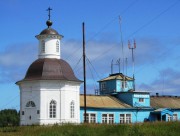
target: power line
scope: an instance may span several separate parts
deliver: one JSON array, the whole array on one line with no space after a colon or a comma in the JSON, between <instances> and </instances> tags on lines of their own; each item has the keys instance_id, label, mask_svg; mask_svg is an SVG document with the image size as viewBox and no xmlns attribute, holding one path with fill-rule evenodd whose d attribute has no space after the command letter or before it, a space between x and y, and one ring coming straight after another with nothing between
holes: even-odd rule
<instances>
[{"instance_id":1,"label":"power line","mask_svg":"<svg viewBox=\"0 0 180 136\"><path fill-rule=\"evenodd\" d=\"M74 67L73 69L74 71L82 59L83 56L81 56L81 57Z\"/></svg>"},{"instance_id":2,"label":"power line","mask_svg":"<svg viewBox=\"0 0 180 136\"><path fill-rule=\"evenodd\" d=\"M156 16L146 23L139 28L131 34L125 39L127 39L131 37L135 34L139 32L141 30L149 25L156 20L162 15L168 11L178 3L180 2L180 0L177 0L177 1L161 12ZM115 45L109 48L105 51L96 57L95 57L93 61L94 61L101 56L105 54L111 50L116 47Z\"/></svg>"},{"instance_id":3,"label":"power line","mask_svg":"<svg viewBox=\"0 0 180 136\"><path fill-rule=\"evenodd\" d=\"M119 14L118 16L117 16L116 16L112 19L106 24L96 33L90 38L86 41L86 44L90 41L96 37L101 33L111 24L118 18L116 17L119 17ZM135 4L138 0L135 0L127 6L121 13L120 15L124 15L123 14L127 12L129 8ZM80 48L75 49L71 54L70 56L66 58L67 60L71 58L72 56L78 52L79 52L79 50L83 47L78 47Z\"/></svg>"},{"instance_id":4,"label":"power line","mask_svg":"<svg viewBox=\"0 0 180 136\"><path fill-rule=\"evenodd\" d=\"M92 71L89 65L88 66L89 70L94 81L94 89L96 89L97 88L95 79ZM87 58L85 59L88 60ZM91 63L86 63L89 64ZM88 61L88 62L89 62L90 61Z\"/></svg>"},{"instance_id":5,"label":"power line","mask_svg":"<svg viewBox=\"0 0 180 136\"><path fill-rule=\"evenodd\" d=\"M19 95L18 93L18 95L14 97L5 104L2 106L2 109L13 102L14 101L16 100Z\"/></svg>"},{"instance_id":6,"label":"power line","mask_svg":"<svg viewBox=\"0 0 180 136\"><path fill-rule=\"evenodd\" d=\"M87 56L86 57L89 63L92 67L96 74L99 79L101 79L98 73L91 62Z\"/></svg>"},{"instance_id":7,"label":"power line","mask_svg":"<svg viewBox=\"0 0 180 136\"><path fill-rule=\"evenodd\" d=\"M178 0L175 2L167 8L161 12L153 18L146 23L140 27L138 29L128 36L128 38L131 37L138 32L150 24L156 20L162 15L168 11L173 7L177 5L178 2L179 4L180 0Z\"/></svg>"}]
</instances>

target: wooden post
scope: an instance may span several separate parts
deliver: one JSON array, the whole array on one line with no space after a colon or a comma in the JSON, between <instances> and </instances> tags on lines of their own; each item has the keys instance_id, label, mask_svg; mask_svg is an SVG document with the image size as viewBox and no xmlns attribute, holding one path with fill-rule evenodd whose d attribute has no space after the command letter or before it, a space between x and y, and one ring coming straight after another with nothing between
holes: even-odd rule
<instances>
[{"instance_id":1,"label":"wooden post","mask_svg":"<svg viewBox=\"0 0 180 136\"><path fill-rule=\"evenodd\" d=\"M83 31L83 64L84 78L84 123L86 123L87 122L86 117L86 62L85 58L86 60L85 47L85 32L84 21L82 24L83 29L82 27Z\"/></svg>"}]
</instances>

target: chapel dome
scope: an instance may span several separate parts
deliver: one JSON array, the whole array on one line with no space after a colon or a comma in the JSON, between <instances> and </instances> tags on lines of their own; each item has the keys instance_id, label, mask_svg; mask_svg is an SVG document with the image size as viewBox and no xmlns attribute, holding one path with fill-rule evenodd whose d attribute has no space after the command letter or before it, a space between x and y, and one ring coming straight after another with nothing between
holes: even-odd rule
<instances>
[{"instance_id":1,"label":"chapel dome","mask_svg":"<svg viewBox=\"0 0 180 136\"><path fill-rule=\"evenodd\" d=\"M59 33L55 30L54 29L49 27L49 28L43 30L40 34L41 35L59 35Z\"/></svg>"},{"instance_id":2,"label":"chapel dome","mask_svg":"<svg viewBox=\"0 0 180 136\"><path fill-rule=\"evenodd\" d=\"M61 59L44 58L42 59L38 59L31 64L27 71L25 78L24 77L23 81L30 80L65 80L72 81L81 82L80 80L76 78L72 69L69 64L65 61Z\"/></svg>"}]
</instances>

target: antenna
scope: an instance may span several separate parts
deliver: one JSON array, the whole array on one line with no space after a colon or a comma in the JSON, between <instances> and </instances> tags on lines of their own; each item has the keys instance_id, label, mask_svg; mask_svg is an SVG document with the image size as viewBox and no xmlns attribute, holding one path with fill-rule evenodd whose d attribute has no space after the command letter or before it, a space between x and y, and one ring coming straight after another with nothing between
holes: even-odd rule
<instances>
[{"instance_id":1,"label":"antenna","mask_svg":"<svg viewBox=\"0 0 180 136\"><path fill-rule=\"evenodd\" d=\"M117 63L113 63L113 59L112 58L111 65L111 74L113 74L113 67L114 65L118 65L119 71L118 71L120 74L120 58L115 62Z\"/></svg>"},{"instance_id":2,"label":"antenna","mask_svg":"<svg viewBox=\"0 0 180 136\"><path fill-rule=\"evenodd\" d=\"M129 40L128 41L128 47L131 51L132 49L132 60L133 74L133 82L134 80L133 86L134 92L135 90L135 78L134 73L135 69L134 56L134 49L136 49L136 41L134 39L134 45L135 46L131 47L131 44Z\"/></svg>"},{"instance_id":3,"label":"antenna","mask_svg":"<svg viewBox=\"0 0 180 136\"><path fill-rule=\"evenodd\" d=\"M119 74L120 72L120 58L116 61L116 65L118 65L119 69Z\"/></svg>"},{"instance_id":4,"label":"antenna","mask_svg":"<svg viewBox=\"0 0 180 136\"><path fill-rule=\"evenodd\" d=\"M113 60L112 58L111 65L111 74L113 74Z\"/></svg>"},{"instance_id":5,"label":"antenna","mask_svg":"<svg viewBox=\"0 0 180 136\"><path fill-rule=\"evenodd\" d=\"M127 70L128 58L125 58L126 68L126 77L127 75Z\"/></svg>"},{"instance_id":6,"label":"antenna","mask_svg":"<svg viewBox=\"0 0 180 136\"><path fill-rule=\"evenodd\" d=\"M121 17L119 15L119 21L120 31L121 37L121 41L122 55L122 65L123 71L122 69L124 75L124 53L123 40L122 34L121 21Z\"/></svg>"},{"instance_id":7,"label":"antenna","mask_svg":"<svg viewBox=\"0 0 180 136\"><path fill-rule=\"evenodd\" d=\"M123 73L122 71L123 75L124 75L124 52L123 41L122 33L121 22L121 17L119 15L119 24L120 28L121 40L122 54L122 65L123 71L122 69ZM125 76L124 76L123 77L123 82L122 80L123 84L123 89L122 87L123 91L125 87Z\"/></svg>"}]
</instances>

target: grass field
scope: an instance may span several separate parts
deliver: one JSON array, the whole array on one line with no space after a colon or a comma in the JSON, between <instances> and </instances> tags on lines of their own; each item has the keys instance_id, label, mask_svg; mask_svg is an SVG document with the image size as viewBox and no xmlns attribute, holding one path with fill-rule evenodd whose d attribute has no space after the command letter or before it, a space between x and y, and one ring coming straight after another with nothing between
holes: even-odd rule
<instances>
[{"instance_id":1,"label":"grass field","mask_svg":"<svg viewBox=\"0 0 180 136\"><path fill-rule=\"evenodd\" d=\"M180 136L180 122L155 122L153 123L132 124L119 125L115 125L95 124L89 124L73 125L67 124L63 125L43 126L30 126L12 127L8 127L0 128L0 136Z\"/></svg>"}]
</instances>

